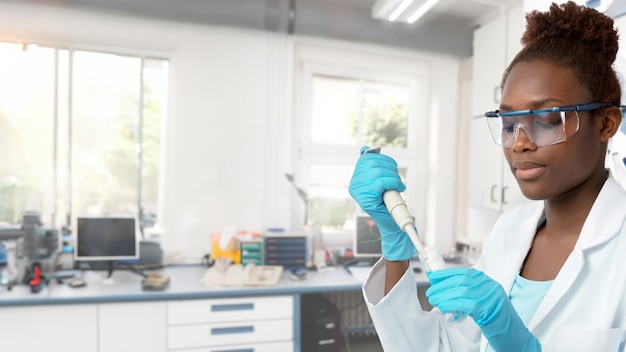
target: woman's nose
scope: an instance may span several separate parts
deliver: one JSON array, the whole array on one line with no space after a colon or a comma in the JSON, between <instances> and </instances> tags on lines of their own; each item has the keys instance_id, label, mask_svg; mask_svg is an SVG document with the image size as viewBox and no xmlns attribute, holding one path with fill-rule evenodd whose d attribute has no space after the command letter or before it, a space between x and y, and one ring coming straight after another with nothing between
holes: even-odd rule
<instances>
[{"instance_id":1,"label":"woman's nose","mask_svg":"<svg viewBox=\"0 0 626 352\"><path fill-rule=\"evenodd\" d=\"M529 133L525 126L521 124L516 124L514 131L514 141L511 147L514 151L521 151L531 149L536 149L536 146Z\"/></svg>"}]
</instances>

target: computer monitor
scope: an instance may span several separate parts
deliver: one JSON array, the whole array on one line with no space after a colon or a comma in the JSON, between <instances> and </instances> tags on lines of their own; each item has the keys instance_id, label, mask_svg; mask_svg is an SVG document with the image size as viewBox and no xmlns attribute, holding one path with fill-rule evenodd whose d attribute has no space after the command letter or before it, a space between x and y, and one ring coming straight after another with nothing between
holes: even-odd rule
<instances>
[{"instance_id":1,"label":"computer monitor","mask_svg":"<svg viewBox=\"0 0 626 352\"><path fill-rule=\"evenodd\" d=\"M132 217L78 217L75 236L75 247L74 256L76 261L115 261L139 258L138 225L136 219Z\"/></svg>"},{"instance_id":2,"label":"computer monitor","mask_svg":"<svg viewBox=\"0 0 626 352\"><path fill-rule=\"evenodd\" d=\"M372 218L368 216L358 215L356 218L356 228L354 240L354 246L353 255L358 258L378 258L382 256L381 237L379 230Z\"/></svg>"}]
</instances>

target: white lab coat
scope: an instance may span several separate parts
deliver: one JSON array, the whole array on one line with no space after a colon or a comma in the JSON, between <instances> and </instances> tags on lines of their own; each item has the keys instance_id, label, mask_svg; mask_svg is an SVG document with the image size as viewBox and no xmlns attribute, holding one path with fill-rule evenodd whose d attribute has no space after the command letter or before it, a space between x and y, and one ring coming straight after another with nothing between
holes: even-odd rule
<instances>
[{"instance_id":1,"label":"white lab coat","mask_svg":"<svg viewBox=\"0 0 626 352\"><path fill-rule=\"evenodd\" d=\"M626 193L613 178L609 177L598 196L585 222L576 245L555 279L528 325L529 330L538 338L544 351L625 351L626 333ZM435 308L432 312L422 312L417 298L415 278L409 269L388 295L383 297L385 259L381 259L373 268L363 287L363 294L380 340L386 351L485 351L486 341L476 324L469 317L464 322L449 324ZM508 294L529 250L536 231L537 224L543 212L543 202L538 201L510 209L500 217L484 243L481 255L475 267L500 283Z\"/></svg>"}]
</instances>

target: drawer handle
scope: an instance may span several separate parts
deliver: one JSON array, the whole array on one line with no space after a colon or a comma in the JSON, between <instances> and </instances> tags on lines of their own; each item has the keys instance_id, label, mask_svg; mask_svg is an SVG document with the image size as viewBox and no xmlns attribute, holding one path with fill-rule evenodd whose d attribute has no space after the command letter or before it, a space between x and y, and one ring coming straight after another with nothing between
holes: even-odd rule
<instances>
[{"instance_id":1,"label":"drawer handle","mask_svg":"<svg viewBox=\"0 0 626 352\"><path fill-rule=\"evenodd\" d=\"M237 349L231 350L233 349L225 350L216 350L212 352L254 352L254 349L250 348L246 348L248 349Z\"/></svg>"},{"instance_id":2,"label":"drawer handle","mask_svg":"<svg viewBox=\"0 0 626 352\"><path fill-rule=\"evenodd\" d=\"M234 311L243 310L253 310L254 308L254 304L252 303L244 303L240 304L230 304L212 305L211 307L211 311L214 312Z\"/></svg>"},{"instance_id":3,"label":"drawer handle","mask_svg":"<svg viewBox=\"0 0 626 352\"><path fill-rule=\"evenodd\" d=\"M242 327L238 327L216 328L212 328L211 331L211 335L219 335L234 334L249 333L253 333L254 331L254 326L240 326Z\"/></svg>"},{"instance_id":4,"label":"drawer handle","mask_svg":"<svg viewBox=\"0 0 626 352\"><path fill-rule=\"evenodd\" d=\"M335 343L335 339L327 339L323 340L319 340L318 342L318 345L324 345L333 344Z\"/></svg>"}]
</instances>

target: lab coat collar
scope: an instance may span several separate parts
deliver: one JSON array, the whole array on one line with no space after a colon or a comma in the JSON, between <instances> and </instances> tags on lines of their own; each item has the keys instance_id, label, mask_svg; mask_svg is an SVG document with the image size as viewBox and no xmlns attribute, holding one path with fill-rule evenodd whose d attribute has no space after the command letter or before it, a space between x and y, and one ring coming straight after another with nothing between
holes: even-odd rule
<instances>
[{"instance_id":1,"label":"lab coat collar","mask_svg":"<svg viewBox=\"0 0 626 352\"><path fill-rule=\"evenodd\" d=\"M581 231L578 241L578 245L584 250L591 248L606 242L616 235L621 227L626 215L626 208L624 205L626 201L626 192L613 177L609 177L605 183L591 209Z\"/></svg>"},{"instance_id":2,"label":"lab coat collar","mask_svg":"<svg viewBox=\"0 0 626 352\"><path fill-rule=\"evenodd\" d=\"M536 231L536 227L544 212L543 202L539 201L534 201L524 208L523 213L516 213L516 218L506 220L521 220L518 224L507 228L508 235L505 240L509 243L502 244L503 248L510 248L507 251L498 253L499 258L494 261L498 266L492 267L489 275L495 280L500 283L508 295L524 261L532 244ZM487 351L488 342L483 334L481 337L481 352Z\"/></svg>"},{"instance_id":3,"label":"lab coat collar","mask_svg":"<svg viewBox=\"0 0 626 352\"><path fill-rule=\"evenodd\" d=\"M580 273L585 263L585 251L608 241L619 233L623 222L626 216L626 192L613 178L609 177L601 190L586 219L577 242L572 252L557 275L552 285L529 323L528 328L532 331L548 314L570 288Z\"/></svg>"},{"instance_id":4,"label":"lab coat collar","mask_svg":"<svg viewBox=\"0 0 626 352\"><path fill-rule=\"evenodd\" d=\"M508 294L512 287L514 281L519 273L523 263L532 245L538 223L544 213L543 202L537 201L522 214L516 214L521 221L516 225L506 228L509 234L505 239L510 242L503 245L504 248L509 248L509 250L498 254L501 257L495 261L499 266L490 270L492 278L499 282Z\"/></svg>"}]
</instances>

